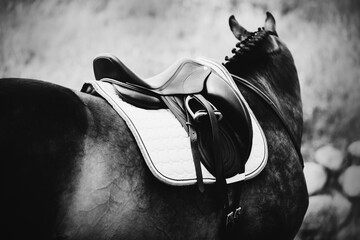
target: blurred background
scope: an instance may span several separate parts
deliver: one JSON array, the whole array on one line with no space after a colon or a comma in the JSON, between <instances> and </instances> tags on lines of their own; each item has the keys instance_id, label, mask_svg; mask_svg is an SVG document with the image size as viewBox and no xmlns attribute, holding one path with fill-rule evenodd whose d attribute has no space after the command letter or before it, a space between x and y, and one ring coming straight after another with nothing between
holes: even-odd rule
<instances>
[{"instance_id":1,"label":"blurred background","mask_svg":"<svg viewBox=\"0 0 360 240\"><path fill-rule=\"evenodd\" d=\"M310 195L310 206L297 239L360 239L360 43L360 0L225 0L221 1L211 0L176 0L172 1L160 0L106 0L102 1L50 0L46 1L32 0L0 0L0 77L20 77L41 79L79 90L84 82L93 79L92 60L98 54L105 52L114 54L142 77L148 77L160 72L179 58L206 56L223 63L225 55L230 55L236 41L228 27L228 18L232 13L244 27L251 31L263 26L267 9L275 16L279 35L292 52L298 71L302 93L304 117L304 131L302 149L306 164L304 169Z\"/></svg>"}]
</instances>

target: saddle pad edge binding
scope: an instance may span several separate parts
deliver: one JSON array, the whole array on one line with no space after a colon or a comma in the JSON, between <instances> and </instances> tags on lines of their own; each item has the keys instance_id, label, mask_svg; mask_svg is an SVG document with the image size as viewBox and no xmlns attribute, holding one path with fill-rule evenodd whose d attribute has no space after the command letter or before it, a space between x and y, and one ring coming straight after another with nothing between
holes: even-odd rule
<instances>
[{"instance_id":1,"label":"saddle pad edge binding","mask_svg":"<svg viewBox=\"0 0 360 240\"><path fill-rule=\"evenodd\" d=\"M122 109L127 104L117 97L116 92L113 85L109 83L93 81L90 83L98 93L109 102L112 106L124 120L133 134L136 140L147 165L154 176L161 181L174 186L192 185L197 183L194 165L192 159L192 155L190 155L191 161L186 163L191 167L192 175L189 177L174 175L161 167L157 159L155 164L150 156L150 155L144 143L136 127L126 112ZM253 178L259 174L264 168L267 162L268 153L266 139L260 125L259 124L246 101L242 96L231 76L224 67L216 62L209 59L196 59L202 64L210 67L227 81L234 89L245 104L253 121L252 122L253 129L257 129L255 136L253 136L253 148L250 154L249 159L245 167L245 173L238 174L226 180L228 184L240 181L245 181ZM201 163L203 174L204 183L208 184L215 183L216 179L207 170ZM175 119L171 112L164 109L161 110L166 111L167 115L171 115ZM189 144L189 152L191 149L188 137L185 141ZM176 120L176 121L181 129L185 134L185 131ZM110 96L109 91L115 96ZM145 110L148 111L155 111L153 110Z\"/></svg>"}]
</instances>

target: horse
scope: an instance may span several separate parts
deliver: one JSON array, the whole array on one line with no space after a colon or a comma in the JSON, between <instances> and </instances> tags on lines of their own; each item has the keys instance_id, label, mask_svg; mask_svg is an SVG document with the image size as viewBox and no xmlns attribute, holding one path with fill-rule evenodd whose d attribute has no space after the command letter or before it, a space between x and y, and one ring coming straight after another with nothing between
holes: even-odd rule
<instances>
[{"instance_id":1,"label":"horse","mask_svg":"<svg viewBox=\"0 0 360 240\"><path fill-rule=\"evenodd\" d=\"M144 161L133 135L124 121L103 98L40 80L13 78L0 79L0 141L1 167L3 232L10 239L30 238L43 239L225 239L226 234L223 225L224 210L217 202L217 192L214 185L206 185L203 193L195 186L172 186L162 183L152 175ZM240 194L239 203L241 213L230 239L293 239L299 229L308 205L308 196L300 151L302 128L302 109L299 82L294 61L288 48L277 35L274 16L268 13L263 27L254 32L249 32L238 23L233 15L229 19L230 29L239 41L232 52L232 56L225 59L224 65L230 73L255 114L265 134L268 144L268 163L258 176L241 184L228 184L228 195ZM250 83L269 98L274 106L269 108L269 102L243 82ZM274 108L280 113L275 113Z\"/></svg>"}]
</instances>

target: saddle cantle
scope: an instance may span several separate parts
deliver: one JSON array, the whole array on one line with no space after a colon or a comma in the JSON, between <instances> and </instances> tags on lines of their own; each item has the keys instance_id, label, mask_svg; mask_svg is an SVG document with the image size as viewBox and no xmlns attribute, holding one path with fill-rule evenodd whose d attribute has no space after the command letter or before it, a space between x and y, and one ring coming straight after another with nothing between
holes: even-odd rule
<instances>
[{"instance_id":1,"label":"saddle cantle","mask_svg":"<svg viewBox=\"0 0 360 240\"><path fill-rule=\"evenodd\" d=\"M173 64L162 73L148 79L143 79L139 77L117 58L109 54L96 57L93 63L96 80L112 83L116 89L119 96L126 102L138 107L151 109L168 108L180 122L189 135L199 188L203 192L203 180L200 161L210 173L216 177L216 183L220 192L220 202L225 202L226 179L245 172L246 161L249 157L253 138L251 119L240 93L236 87L206 64L190 59L182 59Z\"/></svg>"}]
</instances>

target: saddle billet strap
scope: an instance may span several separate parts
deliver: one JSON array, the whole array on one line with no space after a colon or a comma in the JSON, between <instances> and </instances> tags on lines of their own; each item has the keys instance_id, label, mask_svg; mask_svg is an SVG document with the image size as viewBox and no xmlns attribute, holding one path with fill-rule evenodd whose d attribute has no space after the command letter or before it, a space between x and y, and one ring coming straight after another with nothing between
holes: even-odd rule
<instances>
[{"instance_id":1,"label":"saddle billet strap","mask_svg":"<svg viewBox=\"0 0 360 240\"><path fill-rule=\"evenodd\" d=\"M199 150L198 139L198 135L196 130L194 126L194 119L191 118L189 113L190 112L186 111L187 121L188 131L188 135L189 135L192 153L195 169L197 182L199 191L202 193L205 191L203 180L203 177L201 167L201 154Z\"/></svg>"},{"instance_id":2,"label":"saddle billet strap","mask_svg":"<svg viewBox=\"0 0 360 240\"><path fill-rule=\"evenodd\" d=\"M300 163L303 169L304 167L304 161L300 149L301 145L297 145L296 142L294 134L292 132L289 127L286 123L285 119L276 105L271 99L269 96L268 96L258 88L249 82L235 75L231 74L231 75L236 82L240 83L248 88L254 92L264 100L273 110L282 123L289 136L292 141L294 147L299 157Z\"/></svg>"},{"instance_id":3,"label":"saddle billet strap","mask_svg":"<svg viewBox=\"0 0 360 240\"><path fill-rule=\"evenodd\" d=\"M217 146L219 146L220 138L219 130L218 121L213 109L207 100L200 94L196 94L192 96L198 100L200 104L204 106L208 115L210 123L211 129L211 134L212 138L210 150L212 152L211 156L213 161L215 165L215 173L216 183L215 183L217 190L219 203L223 208L224 204L228 205L227 187L226 180L224 174L224 170L223 163L221 159L221 153Z\"/></svg>"}]
</instances>

